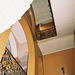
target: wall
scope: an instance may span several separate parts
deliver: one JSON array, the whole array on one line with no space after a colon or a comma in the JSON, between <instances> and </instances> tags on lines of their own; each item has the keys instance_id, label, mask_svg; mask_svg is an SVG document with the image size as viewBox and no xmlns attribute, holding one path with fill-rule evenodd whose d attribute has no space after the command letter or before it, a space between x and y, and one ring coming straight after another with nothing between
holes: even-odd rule
<instances>
[{"instance_id":1,"label":"wall","mask_svg":"<svg viewBox=\"0 0 75 75\"><path fill-rule=\"evenodd\" d=\"M0 35L0 61L2 57L2 56L4 53L5 47L8 40L9 35L11 30L11 28L7 30L1 34Z\"/></svg>"},{"instance_id":2,"label":"wall","mask_svg":"<svg viewBox=\"0 0 75 75\"><path fill-rule=\"evenodd\" d=\"M75 9L74 11L75 0L50 0L52 8L54 19L57 32L57 36L59 37L72 34L74 32L75 26L75 15L74 17Z\"/></svg>"},{"instance_id":3,"label":"wall","mask_svg":"<svg viewBox=\"0 0 75 75\"><path fill-rule=\"evenodd\" d=\"M75 75L75 48L73 48L71 49L62 51L55 53L43 56L44 68L44 75L64 75L62 72L61 67L64 67L65 71L65 75Z\"/></svg>"},{"instance_id":4,"label":"wall","mask_svg":"<svg viewBox=\"0 0 75 75\"><path fill-rule=\"evenodd\" d=\"M27 61L28 51L28 49L27 42L25 43L18 44L18 58L22 61ZM27 57L23 59L22 60L23 57Z\"/></svg>"},{"instance_id":5,"label":"wall","mask_svg":"<svg viewBox=\"0 0 75 75\"><path fill-rule=\"evenodd\" d=\"M52 38L46 39L38 42L40 49L43 55L45 55L56 52L68 49L73 48L74 48L74 35L70 35L62 37L58 37L54 38L56 37Z\"/></svg>"},{"instance_id":6,"label":"wall","mask_svg":"<svg viewBox=\"0 0 75 75\"><path fill-rule=\"evenodd\" d=\"M43 66L43 56L38 45L37 44L36 42L35 44L35 48L36 50L35 51L36 55L35 53L36 60L35 64L36 62L36 66L37 72L35 73L39 73L35 75L44 75Z\"/></svg>"}]
</instances>

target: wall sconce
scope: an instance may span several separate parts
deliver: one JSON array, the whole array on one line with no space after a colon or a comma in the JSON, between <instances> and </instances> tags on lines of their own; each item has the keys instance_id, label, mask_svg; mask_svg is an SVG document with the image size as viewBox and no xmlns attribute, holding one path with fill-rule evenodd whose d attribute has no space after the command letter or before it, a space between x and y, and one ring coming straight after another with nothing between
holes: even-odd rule
<instances>
[{"instance_id":1,"label":"wall sconce","mask_svg":"<svg viewBox=\"0 0 75 75\"><path fill-rule=\"evenodd\" d=\"M64 67L61 67L61 69L63 72L63 74L65 74Z\"/></svg>"}]
</instances>

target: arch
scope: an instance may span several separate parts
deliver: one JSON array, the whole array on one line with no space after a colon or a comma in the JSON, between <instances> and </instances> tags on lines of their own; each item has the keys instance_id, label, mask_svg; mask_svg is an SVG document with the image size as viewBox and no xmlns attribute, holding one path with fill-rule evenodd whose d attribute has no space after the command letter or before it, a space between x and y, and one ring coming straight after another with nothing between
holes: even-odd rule
<instances>
[{"instance_id":1,"label":"arch","mask_svg":"<svg viewBox=\"0 0 75 75\"><path fill-rule=\"evenodd\" d=\"M42 55L42 54L37 44L37 41L35 37L31 28L30 27L28 22L27 21L26 15L24 15L19 21L23 29L26 36L28 47L28 66L27 75L36 75L40 75L40 73L38 74L38 61L39 63L38 58L39 57L43 56ZM40 71L42 72L41 75L43 75L43 71ZM40 65L39 69L41 67ZM42 60L41 63L43 62Z\"/></svg>"},{"instance_id":2,"label":"arch","mask_svg":"<svg viewBox=\"0 0 75 75\"><path fill-rule=\"evenodd\" d=\"M35 75L35 50L33 38L28 24L25 18L23 16L19 21L25 33L27 39L28 47L28 74L26 75Z\"/></svg>"}]
</instances>

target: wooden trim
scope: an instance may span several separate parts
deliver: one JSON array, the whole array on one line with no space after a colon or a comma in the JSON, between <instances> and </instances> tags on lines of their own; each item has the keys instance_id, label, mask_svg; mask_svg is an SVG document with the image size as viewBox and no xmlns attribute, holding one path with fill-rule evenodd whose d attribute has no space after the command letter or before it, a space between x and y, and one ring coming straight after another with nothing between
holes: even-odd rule
<instances>
[{"instance_id":1,"label":"wooden trim","mask_svg":"<svg viewBox=\"0 0 75 75\"><path fill-rule=\"evenodd\" d=\"M31 8L30 7L29 11L32 23L32 28L34 35L35 33L35 23L33 15Z\"/></svg>"}]
</instances>

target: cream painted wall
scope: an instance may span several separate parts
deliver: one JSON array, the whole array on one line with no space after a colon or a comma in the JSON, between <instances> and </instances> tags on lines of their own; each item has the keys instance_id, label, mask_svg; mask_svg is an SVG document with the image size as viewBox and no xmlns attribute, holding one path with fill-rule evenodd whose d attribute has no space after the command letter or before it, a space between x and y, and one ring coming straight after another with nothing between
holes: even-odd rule
<instances>
[{"instance_id":1,"label":"cream painted wall","mask_svg":"<svg viewBox=\"0 0 75 75\"><path fill-rule=\"evenodd\" d=\"M27 42L19 44L18 45L18 52L17 50L18 54L18 57L20 61L20 65L24 68L22 69L25 69L27 68L28 56L28 47Z\"/></svg>"},{"instance_id":2,"label":"cream painted wall","mask_svg":"<svg viewBox=\"0 0 75 75\"><path fill-rule=\"evenodd\" d=\"M49 0L51 1L52 11L53 9L53 14L55 22L55 24L57 32L57 36L59 37L67 35L73 34L75 27L75 12L74 8L75 4L75 0Z\"/></svg>"},{"instance_id":3,"label":"cream painted wall","mask_svg":"<svg viewBox=\"0 0 75 75\"><path fill-rule=\"evenodd\" d=\"M44 55L56 52L68 49L73 48L74 48L74 35L70 35L68 36L67 36L59 38L51 39L52 40L49 39L43 42L43 41L38 43L41 51L43 55Z\"/></svg>"},{"instance_id":4,"label":"cream painted wall","mask_svg":"<svg viewBox=\"0 0 75 75\"><path fill-rule=\"evenodd\" d=\"M26 43L18 44L18 52L17 50L18 54L18 57L22 63L22 61L27 61L28 52L28 48L27 41ZM23 57L26 57L24 60Z\"/></svg>"}]
</instances>

